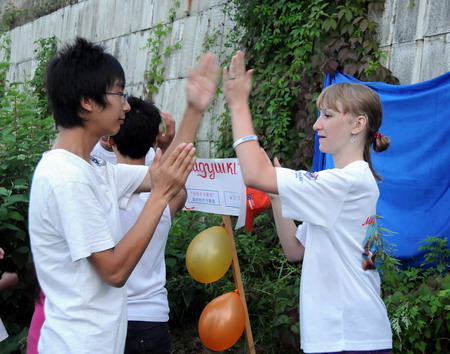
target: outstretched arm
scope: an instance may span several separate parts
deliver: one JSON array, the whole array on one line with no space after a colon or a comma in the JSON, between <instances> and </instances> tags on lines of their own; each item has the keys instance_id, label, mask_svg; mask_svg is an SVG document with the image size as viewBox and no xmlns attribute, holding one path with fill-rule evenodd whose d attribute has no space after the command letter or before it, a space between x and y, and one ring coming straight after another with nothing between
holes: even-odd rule
<instances>
[{"instance_id":1,"label":"outstretched arm","mask_svg":"<svg viewBox=\"0 0 450 354\"><path fill-rule=\"evenodd\" d=\"M219 70L216 57L210 53L202 55L196 68L190 68L186 85L186 89L187 105L183 117L173 141L163 156L163 162L174 148L181 143L192 143L195 137L203 115L215 94Z\"/></svg>"},{"instance_id":2,"label":"outstretched arm","mask_svg":"<svg viewBox=\"0 0 450 354\"><path fill-rule=\"evenodd\" d=\"M234 141L247 136L255 135L248 103L248 99L251 91L253 70L246 71L244 52L238 51L232 59L230 69L224 68L223 74L224 78L224 91L230 109L232 121L233 137ZM240 163L240 167L243 175L245 185L269 193L278 193L276 176L276 172L274 167L266 163L265 153L261 152L259 142L252 140L239 144L236 148L236 152Z\"/></svg>"}]
</instances>

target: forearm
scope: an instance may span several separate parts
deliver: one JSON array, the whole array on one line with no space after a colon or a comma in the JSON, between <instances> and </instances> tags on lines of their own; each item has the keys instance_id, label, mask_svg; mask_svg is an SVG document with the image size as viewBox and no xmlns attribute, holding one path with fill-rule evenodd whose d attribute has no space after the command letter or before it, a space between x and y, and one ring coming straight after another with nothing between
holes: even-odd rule
<instances>
[{"instance_id":1,"label":"forearm","mask_svg":"<svg viewBox=\"0 0 450 354\"><path fill-rule=\"evenodd\" d=\"M164 210L169 202L170 199L151 193L139 217L134 225L113 248L105 251L92 254L89 259L100 275L106 282L115 287L122 287L126 282L150 242Z\"/></svg>"},{"instance_id":2,"label":"forearm","mask_svg":"<svg viewBox=\"0 0 450 354\"><path fill-rule=\"evenodd\" d=\"M271 196L271 200L272 208L276 226L277 234L281 244L284 253L287 259L291 262L298 262L303 259L304 251L304 246L300 242L295 236L297 231L297 227L292 219L282 218L281 207L281 202L279 196Z\"/></svg>"},{"instance_id":3,"label":"forearm","mask_svg":"<svg viewBox=\"0 0 450 354\"><path fill-rule=\"evenodd\" d=\"M256 141L247 141L236 146L236 153L240 163L240 167L243 177L245 185L254 188L261 190L268 193L278 193L276 181L276 171L274 167L267 164L265 155L261 150L260 144ZM233 136L234 141L235 141L245 136L256 135L252 123L250 110L248 104L241 104L234 106L230 106L232 120Z\"/></svg>"},{"instance_id":4,"label":"forearm","mask_svg":"<svg viewBox=\"0 0 450 354\"><path fill-rule=\"evenodd\" d=\"M182 120L176 133L174 139L162 156L162 161L164 162L173 150L177 146L182 143L192 143L196 137L197 131L202 120L203 114L204 112L195 108L188 104L187 105Z\"/></svg>"}]
</instances>

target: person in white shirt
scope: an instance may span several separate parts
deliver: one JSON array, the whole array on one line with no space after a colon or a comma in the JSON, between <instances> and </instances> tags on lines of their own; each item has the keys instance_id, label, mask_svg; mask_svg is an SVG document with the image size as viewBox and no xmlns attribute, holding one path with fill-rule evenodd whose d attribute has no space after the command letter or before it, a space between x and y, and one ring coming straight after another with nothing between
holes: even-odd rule
<instances>
[{"instance_id":1,"label":"person in white shirt","mask_svg":"<svg viewBox=\"0 0 450 354\"><path fill-rule=\"evenodd\" d=\"M164 125L160 124L157 130L158 134L155 141L148 151L145 157L145 165L150 167L155 155L155 147L159 147L163 155L172 141L175 134L175 122L172 116L166 112L160 112L161 118ZM109 136L102 136L92 150L91 155L95 155L112 164L116 164L117 160L116 156L109 141Z\"/></svg>"},{"instance_id":2,"label":"person in white shirt","mask_svg":"<svg viewBox=\"0 0 450 354\"><path fill-rule=\"evenodd\" d=\"M291 262L303 261L300 294L301 347L305 353L334 353L339 352L388 353L392 347L392 334L386 308L380 296L380 278L373 262L376 250L376 206L379 195L376 179L381 178L373 169L370 156L371 147L378 152L386 150L389 145L389 139L378 132L382 122L382 108L378 95L367 86L354 84L336 84L326 88L317 99L320 115L313 127L319 136L320 150L333 156L335 168L314 173L281 168L276 159L274 168L258 142L253 127L248 102L251 86L252 70L246 71L244 54L239 51L232 59L230 68L224 68L224 90L232 118L234 145L246 185L272 194L272 201L277 231L284 253ZM293 220L303 221L297 229Z\"/></svg>"},{"instance_id":3,"label":"person in white shirt","mask_svg":"<svg viewBox=\"0 0 450 354\"><path fill-rule=\"evenodd\" d=\"M99 158L89 156L101 136L116 135L130 107L126 99L124 71L116 58L104 52L103 48L82 38L77 38L74 44L64 46L48 64L46 74L46 87L58 133L52 149L44 154L35 171L32 182L29 207L29 227L30 241L39 283L46 297L44 306L45 318L38 345L39 353L123 353L126 333L126 291L124 285L146 248L168 203L182 189L195 161L193 144L180 143L161 157L161 150L157 150L152 167L124 165L112 165ZM216 64L213 54L205 54L198 65L205 70L197 70L189 79L198 90L188 105L185 113L193 120L199 119L209 102L210 95L204 93L214 89L216 82ZM119 208L128 209L140 192L147 192L152 190L138 219L129 232L116 242L121 235Z\"/></svg>"},{"instance_id":4,"label":"person in white shirt","mask_svg":"<svg viewBox=\"0 0 450 354\"><path fill-rule=\"evenodd\" d=\"M186 198L186 194L183 188L170 202L167 206L154 233L151 241L140 260L127 281L128 324L127 337L125 345L125 354L139 353L143 351L151 353L170 353L169 308L166 287L165 248L171 225L171 221L177 211L183 208ZM170 132L166 133L166 142L173 138L174 126L174 119L168 114L161 114L154 104L135 97L129 97L130 110L126 115L126 120L117 134L106 141L116 155L118 163L137 165L144 165L150 148L158 141L158 145L161 146L162 136L158 133L162 115L165 125L169 127ZM132 226L139 215L148 197L148 193L142 193L137 201L129 211L120 211L122 234L126 234ZM195 135L195 124L188 125L192 132L189 137L185 134L184 141L190 141Z\"/></svg>"}]
</instances>

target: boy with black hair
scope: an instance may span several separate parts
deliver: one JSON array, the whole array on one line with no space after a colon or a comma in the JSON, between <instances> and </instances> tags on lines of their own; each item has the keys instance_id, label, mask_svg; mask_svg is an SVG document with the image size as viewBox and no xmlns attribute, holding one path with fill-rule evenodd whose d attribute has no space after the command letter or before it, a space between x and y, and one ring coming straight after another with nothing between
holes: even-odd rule
<instances>
[{"instance_id":1,"label":"boy with black hair","mask_svg":"<svg viewBox=\"0 0 450 354\"><path fill-rule=\"evenodd\" d=\"M128 308L128 328L124 354L139 352L145 348L145 352L171 354L169 324L169 307L166 288L165 249L172 219L177 211L183 208L186 198L186 194L183 188L169 203L165 209L150 243L139 262L126 283ZM116 155L117 163L144 165L146 155L151 146L155 143L161 118L159 110L151 103L135 97L129 97L128 102L131 108L126 115L126 119L117 134L109 139L109 143ZM131 209L127 211L120 211L122 234L126 234L140 213L148 197L148 193L142 193Z\"/></svg>"},{"instance_id":2,"label":"boy with black hair","mask_svg":"<svg viewBox=\"0 0 450 354\"><path fill-rule=\"evenodd\" d=\"M120 63L100 47L78 37L74 44L64 47L48 64L46 76L47 93L52 107L58 134L52 149L44 154L34 173L29 203L29 229L32 250L39 282L45 295L45 319L38 346L40 353L123 353L126 329L126 292L123 286L146 248L166 206L183 186L193 165L195 149L191 144L178 144L161 163L161 151L157 151L151 170L144 166L112 165L100 159L90 158L90 152L101 136L117 134L125 118L125 114L130 108L124 92L125 76ZM119 208L129 208L139 192L148 192L152 186L152 192L134 226L116 243L120 235ZM203 93L202 83L215 87L216 71L212 55L205 55L202 60L208 63L204 76L190 78ZM190 102L186 114L196 121L203 111L204 102L210 99L197 92L199 98Z\"/></svg>"}]
</instances>

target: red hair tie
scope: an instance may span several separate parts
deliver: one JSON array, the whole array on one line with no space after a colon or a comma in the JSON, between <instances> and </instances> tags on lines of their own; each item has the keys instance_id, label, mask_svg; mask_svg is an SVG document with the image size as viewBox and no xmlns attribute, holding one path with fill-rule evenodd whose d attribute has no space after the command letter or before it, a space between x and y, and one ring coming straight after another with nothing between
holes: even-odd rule
<instances>
[{"instance_id":1,"label":"red hair tie","mask_svg":"<svg viewBox=\"0 0 450 354\"><path fill-rule=\"evenodd\" d=\"M378 132L377 131L374 135L374 138L377 139L381 139L384 135Z\"/></svg>"}]
</instances>

